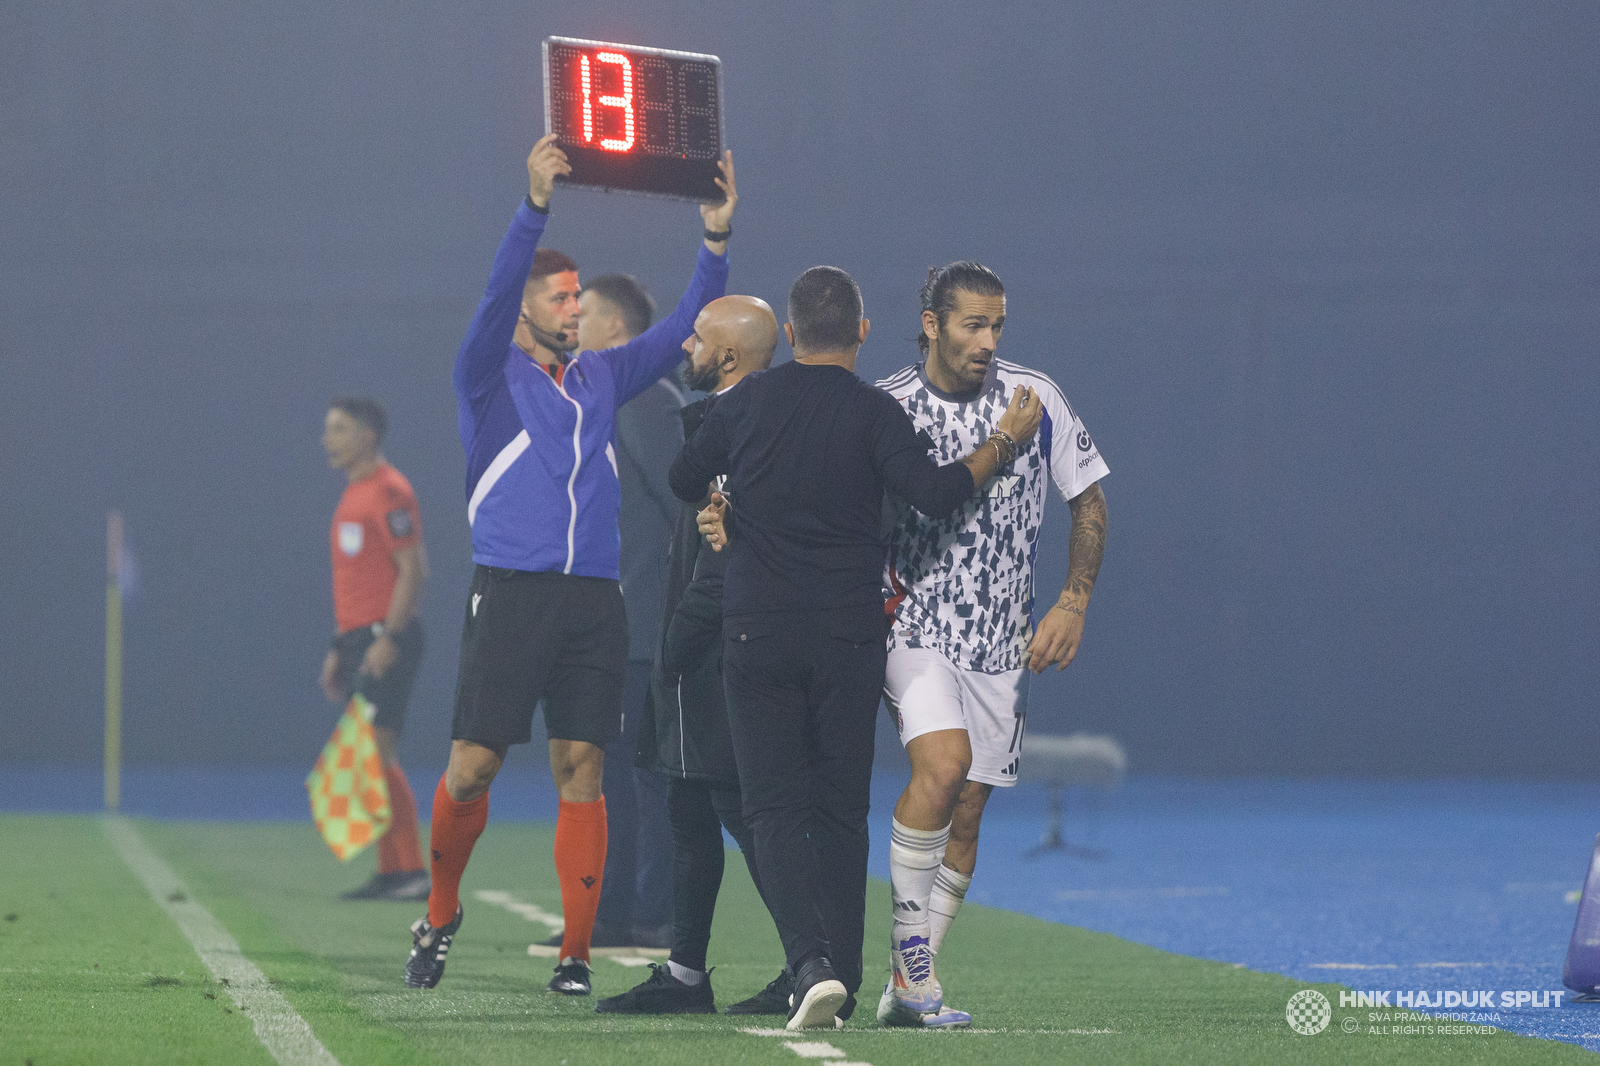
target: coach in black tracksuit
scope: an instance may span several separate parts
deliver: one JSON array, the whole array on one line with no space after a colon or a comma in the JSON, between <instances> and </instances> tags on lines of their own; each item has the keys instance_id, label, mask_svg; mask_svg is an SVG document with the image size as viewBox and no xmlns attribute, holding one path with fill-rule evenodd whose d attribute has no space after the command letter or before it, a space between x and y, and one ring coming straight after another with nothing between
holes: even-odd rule
<instances>
[{"instance_id":1,"label":"coach in black tracksuit","mask_svg":"<svg viewBox=\"0 0 1600 1066\"><path fill-rule=\"evenodd\" d=\"M961 462L938 467L898 402L853 374L857 349L868 333L858 288L846 272L819 266L804 273L791 289L786 330L796 361L750 377L720 400L671 468L669 481L680 500L703 499L709 479L726 471L727 539L731 545L724 592L724 676L735 758L764 894L780 932L795 985L789 1028L830 1027L861 983L868 837L867 825L875 718L884 680L886 620L881 589L885 547L879 523L886 488L928 515L945 515L960 506L1038 427L1040 405L1027 389L1019 390L993 438Z\"/></svg>"},{"instance_id":2,"label":"coach in black tracksuit","mask_svg":"<svg viewBox=\"0 0 1600 1066\"><path fill-rule=\"evenodd\" d=\"M723 585L728 556L707 548L697 529L697 505L681 505L665 567L665 607L656 647L649 695L639 724L637 766L665 776L673 858L673 941L669 962L636 988L597 1003L598 1012L648 1014L709 1012L715 1009L706 961L714 910L725 867L724 826L740 847L759 892L761 883L745 819L724 698L723 676ZM728 296L711 303L698 315L693 336L683 345L690 355L683 374L685 385L708 396L681 409L682 433L677 444L692 436L719 399L751 373L768 368L776 345L777 323L768 304L750 296ZM787 969L762 992L727 1009L734 1014L785 1013L790 983Z\"/></svg>"}]
</instances>

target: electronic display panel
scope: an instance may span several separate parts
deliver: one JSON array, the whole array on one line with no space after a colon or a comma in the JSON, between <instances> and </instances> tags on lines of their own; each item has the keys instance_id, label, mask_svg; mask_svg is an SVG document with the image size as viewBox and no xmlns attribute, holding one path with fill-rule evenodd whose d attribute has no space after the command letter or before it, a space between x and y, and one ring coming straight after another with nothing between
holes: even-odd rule
<instances>
[{"instance_id":1,"label":"electronic display panel","mask_svg":"<svg viewBox=\"0 0 1600 1066\"><path fill-rule=\"evenodd\" d=\"M717 56L551 36L543 42L546 132L555 134L571 165L572 175L556 178L560 184L636 192L708 203L720 203L725 197L714 181L724 145L720 60Z\"/></svg>"}]
</instances>

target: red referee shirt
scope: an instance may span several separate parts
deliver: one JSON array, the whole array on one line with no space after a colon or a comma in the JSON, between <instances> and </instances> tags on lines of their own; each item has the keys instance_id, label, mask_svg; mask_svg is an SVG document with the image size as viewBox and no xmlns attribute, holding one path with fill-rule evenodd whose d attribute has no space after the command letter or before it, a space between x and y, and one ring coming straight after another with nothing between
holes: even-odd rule
<instances>
[{"instance_id":1,"label":"red referee shirt","mask_svg":"<svg viewBox=\"0 0 1600 1066\"><path fill-rule=\"evenodd\" d=\"M395 551L418 542L421 534L419 509L410 482L394 467L384 462L370 475L348 484L336 508L330 532L334 608L337 628L341 633L386 619L399 571L391 556Z\"/></svg>"}]
</instances>

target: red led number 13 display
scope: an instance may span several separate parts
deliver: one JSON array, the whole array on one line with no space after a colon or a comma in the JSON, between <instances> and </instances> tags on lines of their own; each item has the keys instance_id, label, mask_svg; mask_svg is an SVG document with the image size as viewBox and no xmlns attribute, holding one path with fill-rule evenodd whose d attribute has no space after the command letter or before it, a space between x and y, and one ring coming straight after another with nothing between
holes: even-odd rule
<instances>
[{"instance_id":1,"label":"red led number 13 display","mask_svg":"<svg viewBox=\"0 0 1600 1066\"><path fill-rule=\"evenodd\" d=\"M719 60L716 56L556 37L544 41L546 130L555 133L574 170L560 181L567 184L637 192L705 202L720 202L722 194L713 183L724 144Z\"/></svg>"},{"instance_id":2,"label":"red led number 13 display","mask_svg":"<svg viewBox=\"0 0 1600 1066\"><path fill-rule=\"evenodd\" d=\"M597 101L601 105L619 108L623 110L624 133L622 137L600 138L598 144L601 149L623 153L632 150L635 144L635 113L633 107L633 67L628 55L612 51L597 51L593 57L597 63L618 65L621 72L621 95L600 95L596 102L594 95L594 80L591 69L591 60L588 54L580 54L580 62L583 103L582 121L585 145L595 143L594 126L594 107Z\"/></svg>"}]
</instances>

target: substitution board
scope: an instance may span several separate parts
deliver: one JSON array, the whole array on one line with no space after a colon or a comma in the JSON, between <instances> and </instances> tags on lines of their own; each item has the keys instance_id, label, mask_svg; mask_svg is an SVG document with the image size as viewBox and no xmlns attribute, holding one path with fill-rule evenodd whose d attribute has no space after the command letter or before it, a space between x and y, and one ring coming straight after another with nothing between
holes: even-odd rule
<instances>
[{"instance_id":1,"label":"substitution board","mask_svg":"<svg viewBox=\"0 0 1600 1066\"><path fill-rule=\"evenodd\" d=\"M556 180L562 184L634 192L707 203L721 203L725 196L715 183L725 142L720 58L711 55L551 36L543 41L546 133L555 133L573 172Z\"/></svg>"}]
</instances>

